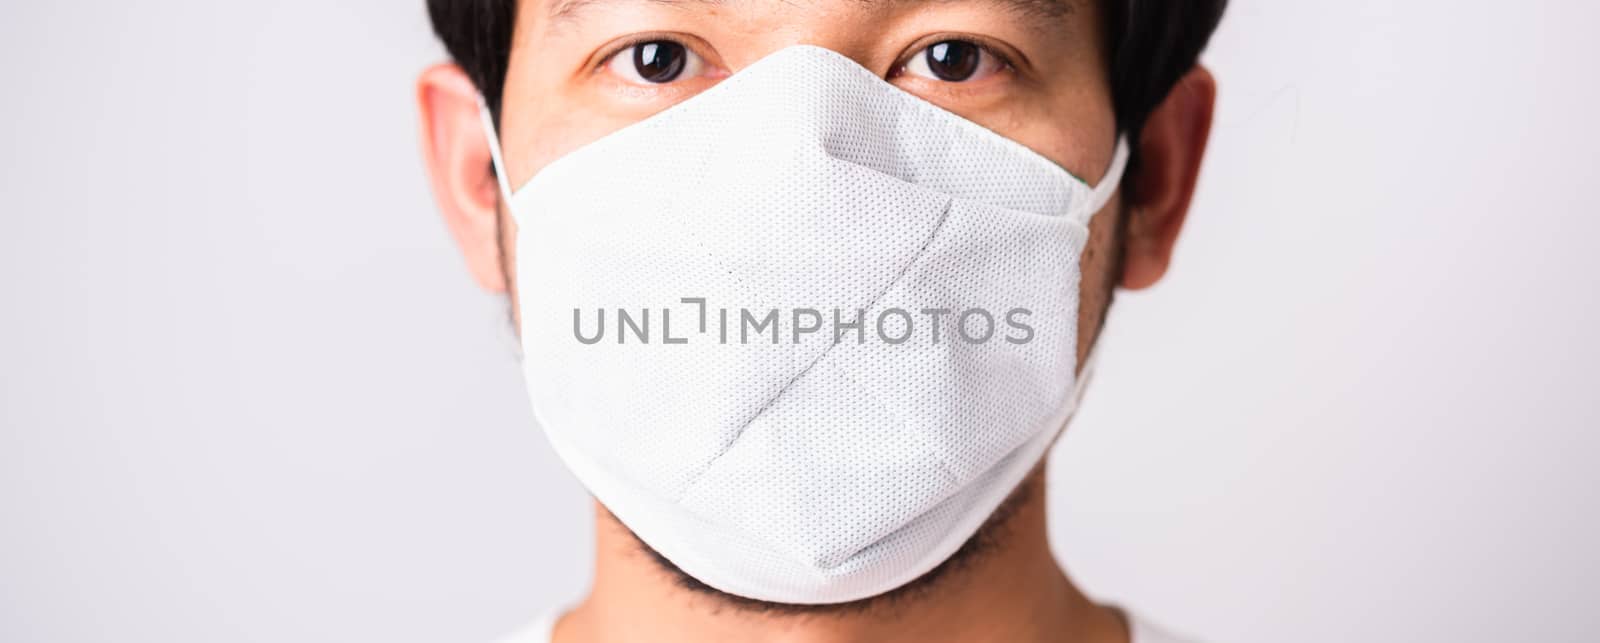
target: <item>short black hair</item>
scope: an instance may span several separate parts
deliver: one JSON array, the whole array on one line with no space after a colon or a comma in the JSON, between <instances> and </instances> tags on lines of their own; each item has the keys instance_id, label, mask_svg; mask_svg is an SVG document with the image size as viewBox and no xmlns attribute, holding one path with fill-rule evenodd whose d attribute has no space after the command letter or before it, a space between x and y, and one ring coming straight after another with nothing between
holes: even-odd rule
<instances>
[{"instance_id":1,"label":"short black hair","mask_svg":"<svg viewBox=\"0 0 1600 643\"><path fill-rule=\"evenodd\" d=\"M1119 129L1136 142L1148 115L1195 65L1221 19L1228 0L1100 0L1104 10L1110 57L1109 71L1113 103ZM427 4L434 30L455 62L460 65L481 92L497 121L507 71L519 0L428 0Z\"/></svg>"}]
</instances>

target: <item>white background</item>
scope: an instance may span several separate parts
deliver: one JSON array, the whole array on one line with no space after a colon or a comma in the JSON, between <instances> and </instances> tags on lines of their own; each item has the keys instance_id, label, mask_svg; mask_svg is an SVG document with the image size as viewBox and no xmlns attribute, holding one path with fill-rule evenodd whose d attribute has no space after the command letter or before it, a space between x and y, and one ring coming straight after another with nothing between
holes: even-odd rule
<instances>
[{"instance_id":1,"label":"white background","mask_svg":"<svg viewBox=\"0 0 1600 643\"><path fill-rule=\"evenodd\" d=\"M420 0L96 2L8 3L0 13L0 470L0 642L478 642L581 593L588 577L588 504L530 422L499 302L476 293L432 208L418 159L411 83L423 64L439 59ZM1208 57L1223 89L1211 158L1170 279L1156 290L1120 299L1087 407L1056 453L1051 499L1058 554L1089 591L1219 643L1592 641L1600 629L1599 478L1600 361L1600 214L1589 200L1600 179L1594 81L1600 8L1581 2L1235 0Z\"/></svg>"}]
</instances>

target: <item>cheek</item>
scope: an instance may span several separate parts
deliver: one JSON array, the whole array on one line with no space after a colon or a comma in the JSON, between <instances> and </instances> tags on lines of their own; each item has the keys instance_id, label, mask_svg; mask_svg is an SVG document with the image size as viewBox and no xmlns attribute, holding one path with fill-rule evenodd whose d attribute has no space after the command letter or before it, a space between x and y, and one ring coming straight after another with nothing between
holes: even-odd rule
<instances>
[{"instance_id":1,"label":"cheek","mask_svg":"<svg viewBox=\"0 0 1600 643\"><path fill-rule=\"evenodd\" d=\"M513 184L520 187L551 162L622 128L640 119L606 113L578 97L551 95L539 101L521 101L515 105L508 102L503 119L503 145Z\"/></svg>"},{"instance_id":2,"label":"cheek","mask_svg":"<svg viewBox=\"0 0 1600 643\"><path fill-rule=\"evenodd\" d=\"M508 98L502 122L504 151L514 189L519 188L550 163L640 119L633 116L608 113L585 100L551 91L543 100L513 99ZM520 333L520 302L518 294L517 247L518 230L515 220L503 206L499 213L499 239L503 272L506 279L514 323Z\"/></svg>"},{"instance_id":3,"label":"cheek","mask_svg":"<svg viewBox=\"0 0 1600 643\"><path fill-rule=\"evenodd\" d=\"M1054 162L1073 174L1093 182L1104 173L1111 160L1114 150L1115 118L1109 107L1110 98L1089 94L1067 94L1062 96L1032 95L1019 98L973 118L978 123L1029 148Z\"/></svg>"},{"instance_id":4,"label":"cheek","mask_svg":"<svg viewBox=\"0 0 1600 643\"><path fill-rule=\"evenodd\" d=\"M550 101L547 109L532 113L522 112L522 117L505 123L506 159L514 185L520 187L551 162L624 126L628 122L613 122L607 119L589 117L586 110L569 105L555 105L556 101ZM517 224L507 209L502 207L499 213L499 239L503 272L507 282L513 321L520 333L520 302L518 294L517 247Z\"/></svg>"},{"instance_id":5,"label":"cheek","mask_svg":"<svg viewBox=\"0 0 1600 643\"><path fill-rule=\"evenodd\" d=\"M522 150L520 168L513 167L512 174L520 178L520 186L550 163L620 128L601 119L581 117L585 110L575 109L542 115L546 117L529 119L521 126L526 133L519 136L520 146L514 149ZM507 151L509 157L519 156L518 151Z\"/></svg>"},{"instance_id":6,"label":"cheek","mask_svg":"<svg viewBox=\"0 0 1600 643\"><path fill-rule=\"evenodd\" d=\"M1105 313L1110 305L1118 268L1116 264L1118 259L1116 231L1120 210L1120 198L1116 198L1103 210L1092 219L1089 229L1090 236L1080 262L1081 277L1078 319L1077 352L1078 364L1082 364L1100 331Z\"/></svg>"}]
</instances>

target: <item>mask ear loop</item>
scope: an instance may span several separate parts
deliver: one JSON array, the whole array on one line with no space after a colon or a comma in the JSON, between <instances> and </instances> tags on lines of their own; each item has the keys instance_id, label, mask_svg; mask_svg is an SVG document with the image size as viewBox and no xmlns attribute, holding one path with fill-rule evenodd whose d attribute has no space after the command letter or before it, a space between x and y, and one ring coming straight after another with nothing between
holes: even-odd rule
<instances>
[{"instance_id":1,"label":"mask ear loop","mask_svg":"<svg viewBox=\"0 0 1600 643\"><path fill-rule=\"evenodd\" d=\"M1126 136L1119 135L1111 164L1106 173L1097 186L1091 191L1086 208L1087 212L1083 222L1085 226L1092 217L1106 206L1120 188L1129 159L1130 151ZM1090 348L1075 379L1074 394L1074 409L1080 404L1088 380L1093 374L1099 347L1099 337Z\"/></svg>"},{"instance_id":2,"label":"mask ear loop","mask_svg":"<svg viewBox=\"0 0 1600 643\"><path fill-rule=\"evenodd\" d=\"M1095 372L1099 350L1099 337L1089 349L1074 378L1071 404L1064 419L1055 428L1049 444L1046 448L1046 453L1052 450L1061 437L1065 434L1065 430L1081 409L1083 399L1089 383Z\"/></svg>"},{"instance_id":3,"label":"mask ear loop","mask_svg":"<svg viewBox=\"0 0 1600 643\"><path fill-rule=\"evenodd\" d=\"M1120 188L1130 154L1130 148L1125 136L1119 135L1112 161L1106 173L1099 183L1091 191L1079 222L1085 225L1101 210L1106 206Z\"/></svg>"},{"instance_id":4,"label":"mask ear loop","mask_svg":"<svg viewBox=\"0 0 1600 643\"><path fill-rule=\"evenodd\" d=\"M507 209L511 209L512 197L512 191L509 184L504 162L502 149L491 110L483 97L480 93L477 97L481 122L489 144L493 166L501 195Z\"/></svg>"},{"instance_id":5,"label":"mask ear loop","mask_svg":"<svg viewBox=\"0 0 1600 643\"><path fill-rule=\"evenodd\" d=\"M1119 135L1111 164L1103 178L1091 191L1084 208L1080 223L1087 226L1092 217L1106 206L1119 189L1128 163L1130 152L1126 137ZM1074 378L1071 405L1065 422L1059 427L1051 445L1063 434L1066 426L1079 410L1090 380L1094 374L1100 347L1098 336L1079 366Z\"/></svg>"},{"instance_id":6,"label":"mask ear loop","mask_svg":"<svg viewBox=\"0 0 1600 643\"><path fill-rule=\"evenodd\" d=\"M1074 379L1073 402L1074 413L1080 407L1089 382L1095 371L1099 350L1099 337L1089 349Z\"/></svg>"},{"instance_id":7,"label":"mask ear loop","mask_svg":"<svg viewBox=\"0 0 1600 643\"><path fill-rule=\"evenodd\" d=\"M505 169L503 155L493 116L484 98L480 93L477 97L480 115L480 120L490 148L493 167L504 207L515 215L512 206L512 194ZM505 300L506 310L507 332L502 336L508 350L518 362L523 361L525 354L511 312L511 296L508 292Z\"/></svg>"}]
</instances>

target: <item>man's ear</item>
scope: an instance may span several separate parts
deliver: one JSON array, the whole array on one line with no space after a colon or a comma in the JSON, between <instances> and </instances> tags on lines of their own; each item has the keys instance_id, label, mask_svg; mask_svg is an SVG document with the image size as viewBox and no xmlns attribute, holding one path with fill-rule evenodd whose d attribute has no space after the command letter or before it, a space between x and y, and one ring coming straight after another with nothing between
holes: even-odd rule
<instances>
[{"instance_id":1,"label":"man's ear","mask_svg":"<svg viewBox=\"0 0 1600 643\"><path fill-rule=\"evenodd\" d=\"M492 169L489 142L481 122L477 89L463 70L452 64L441 64L425 70L418 81L418 98L421 120L422 150L436 202L449 228L465 257L470 272L483 289L496 293L506 292L507 287L498 237L498 184Z\"/></svg>"},{"instance_id":2,"label":"man's ear","mask_svg":"<svg viewBox=\"0 0 1600 643\"><path fill-rule=\"evenodd\" d=\"M1129 183L1126 233L1121 287L1141 290L1154 284L1165 274L1194 193L1212 122L1216 89L1214 77L1203 67L1197 66L1180 80L1164 101L1151 113L1144 126L1138 145L1139 164Z\"/></svg>"}]
</instances>

